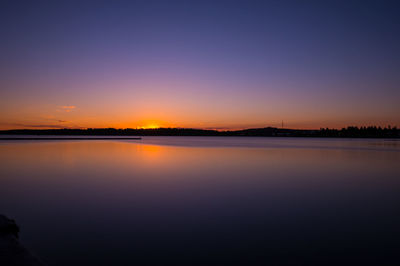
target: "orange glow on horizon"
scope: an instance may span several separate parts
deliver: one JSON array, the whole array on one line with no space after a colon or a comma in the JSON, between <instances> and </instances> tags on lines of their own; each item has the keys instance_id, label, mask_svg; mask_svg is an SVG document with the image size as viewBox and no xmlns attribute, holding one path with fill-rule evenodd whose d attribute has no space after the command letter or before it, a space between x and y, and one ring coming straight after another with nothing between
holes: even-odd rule
<instances>
[{"instance_id":1,"label":"orange glow on horizon","mask_svg":"<svg viewBox=\"0 0 400 266\"><path fill-rule=\"evenodd\" d=\"M132 128L143 129L156 129L164 127L175 127L175 125L171 123L159 120L151 119L145 119L147 120L142 120L137 122L135 126ZM128 128L129 127L126 123L124 128Z\"/></svg>"},{"instance_id":2,"label":"orange glow on horizon","mask_svg":"<svg viewBox=\"0 0 400 266\"><path fill-rule=\"evenodd\" d=\"M150 124L145 126L140 127L140 129L157 129L161 127L156 124Z\"/></svg>"},{"instance_id":3,"label":"orange glow on horizon","mask_svg":"<svg viewBox=\"0 0 400 266\"><path fill-rule=\"evenodd\" d=\"M11 114L3 123L0 118L0 130L25 129L60 129L64 128L75 129L97 128L136 129L179 128L191 128L222 131L229 130L239 130L253 128L275 127L280 128L282 124L283 119L271 116L265 120L257 116L247 120L243 117L234 117L228 116L223 118L215 119L216 115L209 119L206 119L207 115L201 116L192 116L188 113L176 114L165 114L154 112L149 115L141 113L137 115L128 112L124 113L120 111L106 114L97 114L93 115L82 108L70 108L77 111L58 113L58 109L52 110L50 109L36 115L26 115L23 119L18 116ZM325 118L320 116L306 118L302 117L296 117L292 119L284 119L284 128L299 129L316 129L328 127L338 129L349 126L369 126L374 125L384 127L389 125L399 127L399 122L395 119L351 119L353 122L341 117L337 118L333 117Z\"/></svg>"}]
</instances>

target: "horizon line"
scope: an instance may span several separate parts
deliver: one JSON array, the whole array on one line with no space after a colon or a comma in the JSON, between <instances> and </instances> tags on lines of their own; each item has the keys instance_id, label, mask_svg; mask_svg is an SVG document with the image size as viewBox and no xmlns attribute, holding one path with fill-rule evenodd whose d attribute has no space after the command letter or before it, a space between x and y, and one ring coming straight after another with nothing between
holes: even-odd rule
<instances>
[{"instance_id":1,"label":"horizon line","mask_svg":"<svg viewBox=\"0 0 400 266\"><path fill-rule=\"evenodd\" d=\"M349 128L367 128L374 127L384 129L392 129L397 128L397 125L392 125L388 124L383 127L375 125L361 126L350 125L343 127L339 128L331 127L333 128L327 127L321 127L312 129L296 128L280 127L272 126L256 127L252 127L236 129L225 129L221 127L211 128L182 127L154 127L149 128L143 127L138 127L134 128L130 127L121 128L115 127L69 127L49 128L51 127L43 128L32 128L0 129L0 132L11 131L15 131L30 130L34 131L47 130L77 130L104 129L127 130L146 130L169 129L188 129L197 130L212 131L223 132L238 131L256 129L260 129L271 128L275 129L298 130L302 130L309 131L325 129L335 130L339 130Z\"/></svg>"}]
</instances>

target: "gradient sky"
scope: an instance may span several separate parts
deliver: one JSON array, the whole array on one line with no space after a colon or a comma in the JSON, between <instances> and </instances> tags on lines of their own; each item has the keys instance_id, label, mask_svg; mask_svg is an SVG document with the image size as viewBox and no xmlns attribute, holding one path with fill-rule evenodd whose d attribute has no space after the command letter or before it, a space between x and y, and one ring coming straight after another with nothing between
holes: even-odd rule
<instances>
[{"instance_id":1,"label":"gradient sky","mask_svg":"<svg viewBox=\"0 0 400 266\"><path fill-rule=\"evenodd\" d=\"M0 6L0 129L21 128L96 127L111 127L126 128L164 126L227 129L272 126L280 126L283 119L285 127L296 128L344 127L350 125L400 125L400 1L261 1L148 1L32 1L2 0Z\"/></svg>"}]
</instances>

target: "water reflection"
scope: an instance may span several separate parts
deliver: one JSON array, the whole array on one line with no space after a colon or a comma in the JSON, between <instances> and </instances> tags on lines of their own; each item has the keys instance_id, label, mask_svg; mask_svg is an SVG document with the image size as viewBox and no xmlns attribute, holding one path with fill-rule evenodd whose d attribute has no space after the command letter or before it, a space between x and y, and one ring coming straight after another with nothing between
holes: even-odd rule
<instances>
[{"instance_id":1,"label":"water reflection","mask_svg":"<svg viewBox=\"0 0 400 266\"><path fill-rule=\"evenodd\" d=\"M396 254L400 218L397 207L400 197L400 170L397 166L400 159L400 148L394 144L389 147L376 145L376 141L317 140L301 139L274 140L261 138L223 139L215 138L149 138L140 143L129 141L89 141L0 143L0 158L2 173L0 180L0 211L14 218L21 224L23 241L52 265L250 265L345 264L350 261L366 264L387 264Z\"/></svg>"}]
</instances>

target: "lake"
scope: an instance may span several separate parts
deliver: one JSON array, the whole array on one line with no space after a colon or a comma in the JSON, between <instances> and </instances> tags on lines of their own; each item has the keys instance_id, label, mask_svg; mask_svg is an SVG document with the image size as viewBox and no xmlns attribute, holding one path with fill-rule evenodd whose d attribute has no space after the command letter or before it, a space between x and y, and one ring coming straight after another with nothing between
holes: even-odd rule
<instances>
[{"instance_id":1,"label":"lake","mask_svg":"<svg viewBox=\"0 0 400 266\"><path fill-rule=\"evenodd\" d=\"M114 140L14 141L0 140L0 212L17 221L21 229L20 240L30 249L50 265L367 265L398 265L400 244L400 141L376 139L253 138L247 137L143 137L142 140Z\"/></svg>"}]
</instances>

